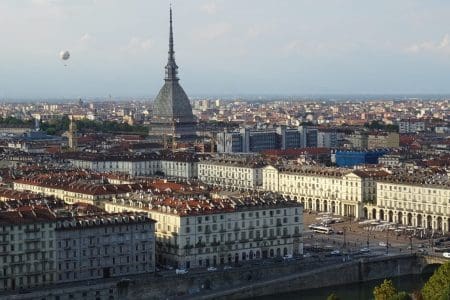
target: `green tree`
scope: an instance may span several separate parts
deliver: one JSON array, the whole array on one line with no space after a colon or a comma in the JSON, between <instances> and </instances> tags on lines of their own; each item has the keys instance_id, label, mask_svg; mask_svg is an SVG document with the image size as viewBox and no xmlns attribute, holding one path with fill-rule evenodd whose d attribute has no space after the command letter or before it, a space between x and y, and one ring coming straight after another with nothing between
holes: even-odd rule
<instances>
[{"instance_id":1,"label":"green tree","mask_svg":"<svg viewBox=\"0 0 450 300\"><path fill-rule=\"evenodd\" d=\"M340 299L335 293L331 293L327 298L327 300L340 300Z\"/></svg>"},{"instance_id":2,"label":"green tree","mask_svg":"<svg viewBox=\"0 0 450 300\"><path fill-rule=\"evenodd\" d=\"M422 290L422 295L425 300L447 299L449 297L445 298L445 293L449 291L450 281L450 262L447 262L439 267L430 278L424 286Z\"/></svg>"},{"instance_id":3,"label":"green tree","mask_svg":"<svg viewBox=\"0 0 450 300\"><path fill-rule=\"evenodd\" d=\"M400 292L393 296L394 297L389 298L389 300L411 300L412 298L408 293L403 291L404 292Z\"/></svg>"},{"instance_id":4,"label":"green tree","mask_svg":"<svg viewBox=\"0 0 450 300\"><path fill-rule=\"evenodd\" d=\"M385 279L383 283L378 286L375 287L373 292L375 300L388 300L395 296L397 293L397 291L393 284L394 283L390 280Z\"/></svg>"},{"instance_id":5,"label":"green tree","mask_svg":"<svg viewBox=\"0 0 450 300\"><path fill-rule=\"evenodd\" d=\"M448 285L443 291L441 295L441 298L438 300L450 300L450 285Z\"/></svg>"}]
</instances>

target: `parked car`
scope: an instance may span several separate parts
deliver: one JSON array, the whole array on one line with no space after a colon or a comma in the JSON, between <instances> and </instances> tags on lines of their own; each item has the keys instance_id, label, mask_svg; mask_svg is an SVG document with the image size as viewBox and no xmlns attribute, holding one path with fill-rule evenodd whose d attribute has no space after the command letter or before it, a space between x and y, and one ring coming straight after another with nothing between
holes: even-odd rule
<instances>
[{"instance_id":1,"label":"parked car","mask_svg":"<svg viewBox=\"0 0 450 300\"><path fill-rule=\"evenodd\" d=\"M217 268L212 266L210 267L208 267L207 270L208 271L210 272L217 271Z\"/></svg>"},{"instance_id":2,"label":"parked car","mask_svg":"<svg viewBox=\"0 0 450 300\"><path fill-rule=\"evenodd\" d=\"M379 242L379 246L384 247L386 247L387 246L386 242Z\"/></svg>"},{"instance_id":3,"label":"parked car","mask_svg":"<svg viewBox=\"0 0 450 300\"><path fill-rule=\"evenodd\" d=\"M450 258L450 252L444 252L443 255L443 257L448 258Z\"/></svg>"},{"instance_id":4,"label":"parked car","mask_svg":"<svg viewBox=\"0 0 450 300\"><path fill-rule=\"evenodd\" d=\"M283 257L283 260L289 260L293 258L294 257L290 254L286 255Z\"/></svg>"},{"instance_id":5,"label":"parked car","mask_svg":"<svg viewBox=\"0 0 450 300\"><path fill-rule=\"evenodd\" d=\"M370 252L370 249L365 247L363 248L361 248L360 251L362 253L366 253Z\"/></svg>"},{"instance_id":6,"label":"parked car","mask_svg":"<svg viewBox=\"0 0 450 300\"><path fill-rule=\"evenodd\" d=\"M232 269L232 267L228 265L225 265L223 268L223 270L227 270Z\"/></svg>"},{"instance_id":7,"label":"parked car","mask_svg":"<svg viewBox=\"0 0 450 300\"><path fill-rule=\"evenodd\" d=\"M188 270L184 269L176 269L176 274L178 275L187 274L188 272Z\"/></svg>"},{"instance_id":8,"label":"parked car","mask_svg":"<svg viewBox=\"0 0 450 300\"><path fill-rule=\"evenodd\" d=\"M340 230L335 232L337 233L335 234L339 235L343 235L344 233L344 232Z\"/></svg>"},{"instance_id":9,"label":"parked car","mask_svg":"<svg viewBox=\"0 0 450 300\"><path fill-rule=\"evenodd\" d=\"M333 250L333 252L332 250L330 254L333 255L337 256L341 254L339 250Z\"/></svg>"}]
</instances>

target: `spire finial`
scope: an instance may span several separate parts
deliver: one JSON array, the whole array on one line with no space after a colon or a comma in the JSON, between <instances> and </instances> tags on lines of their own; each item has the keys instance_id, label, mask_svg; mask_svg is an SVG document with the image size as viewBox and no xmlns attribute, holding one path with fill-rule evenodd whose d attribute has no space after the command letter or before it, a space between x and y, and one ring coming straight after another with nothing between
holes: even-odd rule
<instances>
[{"instance_id":1,"label":"spire finial","mask_svg":"<svg viewBox=\"0 0 450 300\"><path fill-rule=\"evenodd\" d=\"M169 41L168 62L166 66L166 76L165 80L178 80L177 76L177 68L178 68L175 62L174 51L173 30L172 10L172 6L170 2L169 14L170 12L170 24Z\"/></svg>"},{"instance_id":2,"label":"spire finial","mask_svg":"<svg viewBox=\"0 0 450 300\"><path fill-rule=\"evenodd\" d=\"M173 56L174 51L173 46L173 29L172 12L172 7L170 3L170 28L169 45L169 55Z\"/></svg>"}]
</instances>

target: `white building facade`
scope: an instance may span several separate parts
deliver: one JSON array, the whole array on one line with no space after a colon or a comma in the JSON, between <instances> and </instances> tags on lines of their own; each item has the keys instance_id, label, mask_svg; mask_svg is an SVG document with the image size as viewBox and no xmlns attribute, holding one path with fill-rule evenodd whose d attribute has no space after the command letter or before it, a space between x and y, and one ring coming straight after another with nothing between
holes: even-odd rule
<instances>
[{"instance_id":1,"label":"white building facade","mask_svg":"<svg viewBox=\"0 0 450 300\"><path fill-rule=\"evenodd\" d=\"M206 183L214 185L218 185L224 188L231 189L247 189L252 190L262 188L262 169L263 165L259 163L249 163L236 161L218 160L205 160L198 163L198 179Z\"/></svg>"},{"instance_id":2,"label":"white building facade","mask_svg":"<svg viewBox=\"0 0 450 300\"><path fill-rule=\"evenodd\" d=\"M377 182L377 200L376 205L370 205L366 206L368 218L382 220L396 223L407 226L412 226L430 229L441 232L450 232L450 184L420 184L416 182L402 179L399 177L394 180Z\"/></svg>"},{"instance_id":3,"label":"white building facade","mask_svg":"<svg viewBox=\"0 0 450 300\"><path fill-rule=\"evenodd\" d=\"M205 203L194 201L184 201L189 203L186 209L164 206L156 206L150 202L142 201L130 201L118 199L105 203L105 209L111 212L134 211L147 212L149 216L157 221L156 231L157 241L157 260L160 264L186 268L195 268L237 263L242 261L289 255L303 254L302 234L303 230L303 208L300 203L282 200L262 202L257 202L253 205L232 208L226 203L216 205L216 210L203 209Z\"/></svg>"},{"instance_id":4,"label":"white building facade","mask_svg":"<svg viewBox=\"0 0 450 300\"><path fill-rule=\"evenodd\" d=\"M367 172L356 170L356 171L327 168L314 168L310 167L290 168L277 168L273 166L268 166L263 169L263 190L278 192L293 199L302 203L306 209L318 212L330 212L334 214L356 218L363 218L363 207L366 202L373 203L376 198L376 184L373 176Z\"/></svg>"}]
</instances>

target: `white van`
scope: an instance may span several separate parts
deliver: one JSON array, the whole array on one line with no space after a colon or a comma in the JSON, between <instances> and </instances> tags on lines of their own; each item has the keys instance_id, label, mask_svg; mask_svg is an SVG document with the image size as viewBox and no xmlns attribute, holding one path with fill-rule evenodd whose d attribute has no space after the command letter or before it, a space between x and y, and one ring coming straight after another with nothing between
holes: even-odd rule
<instances>
[{"instance_id":1,"label":"white van","mask_svg":"<svg viewBox=\"0 0 450 300\"><path fill-rule=\"evenodd\" d=\"M443 256L446 258L450 258L450 252L443 252Z\"/></svg>"},{"instance_id":2,"label":"white van","mask_svg":"<svg viewBox=\"0 0 450 300\"><path fill-rule=\"evenodd\" d=\"M176 274L179 275L186 274L189 272L185 269L176 269Z\"/></svg>"}]
</instances>

